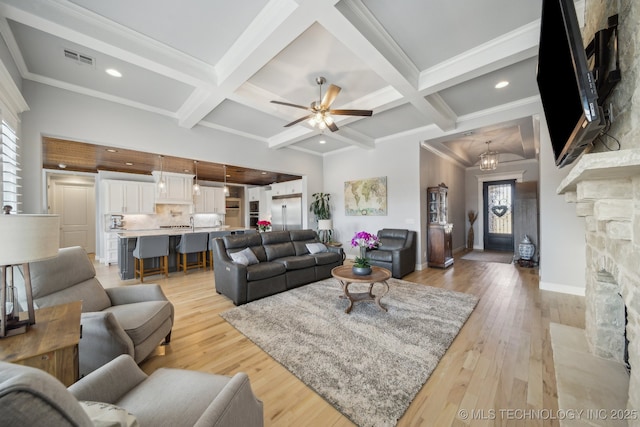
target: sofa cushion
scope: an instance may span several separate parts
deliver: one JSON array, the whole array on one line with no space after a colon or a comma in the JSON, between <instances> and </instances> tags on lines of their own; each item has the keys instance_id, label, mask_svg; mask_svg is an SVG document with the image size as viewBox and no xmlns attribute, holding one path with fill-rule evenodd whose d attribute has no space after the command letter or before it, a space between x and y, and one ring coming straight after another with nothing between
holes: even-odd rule
<instances>
[{"instance_id":1,"label":"sofa cushion","mask_svg":"<svg viewBox=\"0 0 640 427\"><path fill-rule=\"evenodd\" d=\"M326 265L339 262L341 263L342 257L340 253L334 252L324 252L311 255L315 260L316 265Z\"/></svg>"},{"instance_id":2,"label":"sofa cushion","mask_svg":"<svg viewBox=\"0 0 640 427\"><path fill-rule=\"evenodd\" d=\"M283 264L287 270L297 270L312 267L314 267L316 264L315 258L310 255L301 255L299 256L294 256L279 258L274 261L275 262Z\"/></svg>"},{"instance_id":3,"label":"sofa cushion","mask_svg":"<svg viewBox=\"0 0 640 427\"><path fill-rule=\"evenodd\" d=\"M274 262L262 262L260 263L251 265L247 267L247 281L251 281L267 279L273 277L286 273L286 268L283 264Z\"/></svg>"},{"instance_id":4,"label":"sofa cushion","mask_svg":"<svg viewBox=\"0 0 640 427\"><path fill-rule=\"evenodd\" d=\"M0 383L3 387L0 391L0 419L2 419L2 425L11 426L87 426L92 425L90 419L82 409L76 400L60 381L42 370L31 367L5 362L0 362Z\"/></svg>"},{"instance_id":5,"label":"sofa cushion","mask_svg":"<svg viewBox=\"0 0 640 427\"><path fill-rule=\"evenodd\" d=\"M105 310L113 313L119 323L136 346L140 344L158 329L171 315L171 304L167 301L146 301L137 303L118 305L110 307Z\"/></svg>"},{"instance_id":6,"label":"sofa cushion","mask_svg":"<svg viewBox=\"0 0 640 427\"><path fill-rule=\"evenodd\" d=\"M405 245L406 239L402 238L386 238L382 237L378 246L378 250L385 250L389 251L393 250L402 249Z\"/></svg>"},{"instance_id":7,"label":"sofa cushion","mask_svg":"<svg viewBox=\"0 0 640 427\"><path fill-rule=\"evenodd\" d=\"M232 253L248 247L252 250L259 262L263 262L267 260L262 244L262 240L259 233L250 233L248 234L243 234L227 235L222 237L227 254L230 258Z\"/></svg>"},{"instance_id":8,"label":"sofa cushion","mask_svg":"<svg viewBox=\"0 0 640 427\"><path fill-rule=\"evenodd\" d=\"M371 259L372 260L386 262L392 262L393 256L393 255L392 251L386 250L373 250L367 252L367 258Z\"/></svg>"},{"instance_id":9,"label":"sofa cushion","mask_svg":"<svg viewBox=\"0 0 640 427\"><path fill-rule=\"evenodd\" d=\"M58 305L80 300L82 301L82 312L92 312L101 311L111 306L111 300L102 286L96 278L92 278L62 290L39 298L34 298L34 305L39 308Z\"/></svg>"}]
</instances>

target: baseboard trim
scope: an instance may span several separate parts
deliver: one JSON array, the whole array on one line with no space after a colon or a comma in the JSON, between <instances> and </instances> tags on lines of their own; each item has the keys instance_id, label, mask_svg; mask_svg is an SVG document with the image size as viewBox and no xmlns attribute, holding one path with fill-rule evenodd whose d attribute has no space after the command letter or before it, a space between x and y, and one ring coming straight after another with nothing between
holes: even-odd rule
<instances>
[{"instance_id":1,"label":"baseboard trim","mask_svg":"<svg viewBox=\"0 0 640 427\"><path fill-rule=\"evenodd\" d=\"M553 283L541 281L539 283L539 289L544 290L569 294L581 296L585 296L585 288L560 284Z\"/></svg>"}]
</instances>

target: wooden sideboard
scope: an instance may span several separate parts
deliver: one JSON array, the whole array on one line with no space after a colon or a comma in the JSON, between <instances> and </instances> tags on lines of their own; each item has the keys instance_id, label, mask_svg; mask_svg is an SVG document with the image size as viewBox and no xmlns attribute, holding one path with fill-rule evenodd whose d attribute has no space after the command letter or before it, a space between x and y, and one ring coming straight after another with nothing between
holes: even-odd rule
<instances>
[{"instance_id":1,"label":"wooden sideboard","mask_svg":"<svg viewBox=\"0 0 640 427\"><path fill-rule=\"evenodd\" d=\"M78 347L81 333L81 301L69 303L35 310L36 324L29 326L26 333L0 339L0 360L38 368L47 372L59 379L65 386L69 386L78 380L79 374Z\"/></svg>"}]
</instances>

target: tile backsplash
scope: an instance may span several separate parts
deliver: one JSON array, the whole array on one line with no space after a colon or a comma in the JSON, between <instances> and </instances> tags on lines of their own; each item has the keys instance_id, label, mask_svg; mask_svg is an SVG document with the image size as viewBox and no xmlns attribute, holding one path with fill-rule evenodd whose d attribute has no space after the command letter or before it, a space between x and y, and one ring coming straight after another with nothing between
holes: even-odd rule
<instances>
[{"instance_id":1,"label":"tile backsplash","mask_svg":"<svg viewBox=\"0 0 640 427\"><path fill-rule=\"evenodd\" d=\"M225 224L225 215L221 214L195 214L191 213L191 206L185 205L158 204L156 207L156 214L124 215L123 220L124 224L123 228L129 230L136 230L155 229L166 226L190 225L190 216L194 218L195 227L213 227ZM105 222L107 229L110 224L110 215L106 215Z\"/></svg>"}]
</instances>

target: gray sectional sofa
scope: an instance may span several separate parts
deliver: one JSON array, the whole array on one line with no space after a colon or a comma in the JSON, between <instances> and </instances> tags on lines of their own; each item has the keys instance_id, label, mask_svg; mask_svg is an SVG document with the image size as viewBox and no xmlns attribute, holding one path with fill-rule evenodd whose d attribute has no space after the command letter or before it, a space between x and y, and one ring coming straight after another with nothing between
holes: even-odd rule
<instances>
[{"instance_id":1,"label":"gray sectional sofa","mask_svg":"<svg viewBox=\"0 0 640 427\"><path fill-rule=\"evenodd\" d=\"M342 248L323 246L314 230L292 230L240 235L230 235L215 239L212 243L215 283L216 291L230 298L236 306L322 279L331 277L331 271L334 267L342 265L344 257Z\"/></svg>"}]
</instances>

